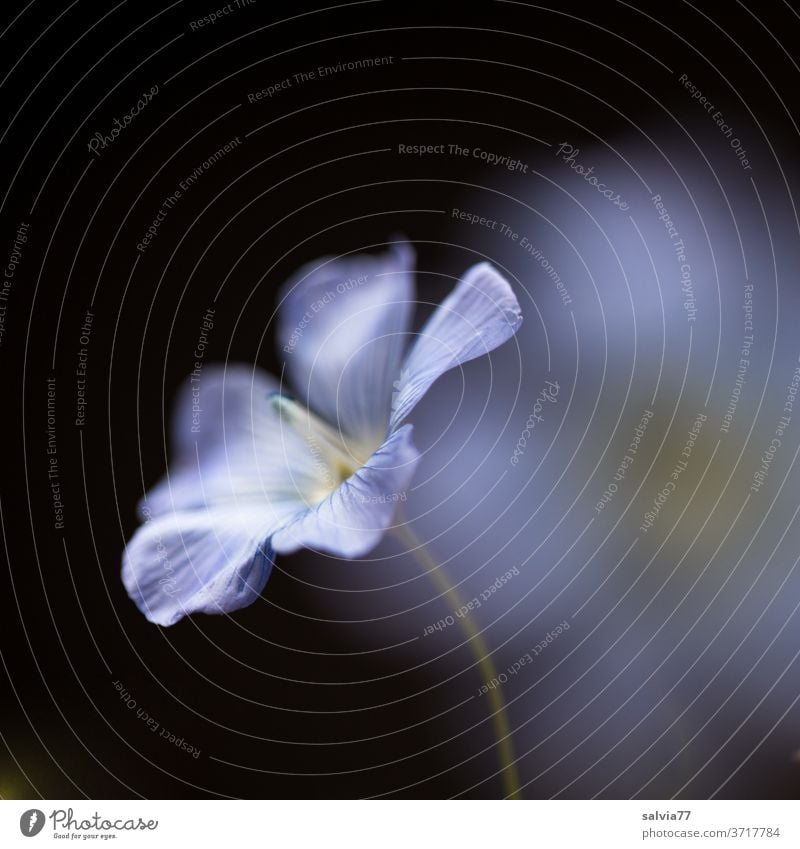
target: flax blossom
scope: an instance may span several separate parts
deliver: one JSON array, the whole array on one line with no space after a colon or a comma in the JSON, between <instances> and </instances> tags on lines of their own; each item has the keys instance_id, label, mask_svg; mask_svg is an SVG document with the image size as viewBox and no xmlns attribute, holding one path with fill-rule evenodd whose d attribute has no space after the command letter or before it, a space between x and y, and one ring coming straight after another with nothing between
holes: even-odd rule
<instances>
[{"instance_id":1,"label":"flax blossom","mask_svg":"<svg viewBox=\"0 0 800 849\"><path fill-rule=\"evenodd\" d=\"M397 500L405 497L419 458L406 417L440 375L499 346L513 335L521 323L519 304L510 286L487 262L472 266L415 337L410 335L415 299L412 251L401 245L382 256L329 257L308 265L286 284L280 302L278 335L294 397L286 393L274 378L252 367L237 365L206 367L179 397L174 422L172 467L166 477L146 494L138 508L143 522L125 549L122 576L129 595L150 621L167 626L194 612L225 613L253 603L266 583L276 554L308 547L351 559L368 554L391 524Z\"/></svg>"}]
</instances>

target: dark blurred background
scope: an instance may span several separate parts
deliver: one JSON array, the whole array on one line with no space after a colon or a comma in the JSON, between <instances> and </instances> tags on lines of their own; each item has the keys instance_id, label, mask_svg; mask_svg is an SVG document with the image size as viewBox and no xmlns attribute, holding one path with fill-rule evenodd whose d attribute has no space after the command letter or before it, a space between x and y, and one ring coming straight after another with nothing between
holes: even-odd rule
<instances>
[{"instance_id":1,"label":"dark blurred background","mask_svg":"<svg viewBox=\"0 0 800 849\"><path fill-rule=\"evenodd\" d=\"M1 351L4 383L2 517L8 586L1 594L0 794L4 797L498 797L503 791L481 677L457 627L422 638L425 627L452 612L391 539L356 563L306 552L280 558L260 601L230 617L196 617L164 630L146 622L118 580L122 549L137 526L135 503L167 469L170 402L190 370L204 312L216 310L205 362L244 361L281 374L273 322L278 287L299 266L324 254L379 250L399 233L418 254L418 325L471 263L488 257L512 279L526 317L517 341L443 380L413 415L424 460L406 510L467 599L515 566L520 573L475 615L502 671L566 619L573 625L504 688L525 797L797 797L800 752L796 551L798 408L762 491L746 498L797 364L798 172L798 14L788 5L580 4L360 2L318 9L263 0L231 5L214 23L195 24L221 7L199 2L5 4L2 13L2 257L19 259L7 289ZM666 512L646 535L637 530L702 409L709 416L694 458ZM718 430L736 378L744 284L753 282L757 341L731 434ZM689 250L699 314L689 333L675 258L651 197L660 192ZM594 510L646 408L655 413L643 447L615 500L599 515ZM454 207L505 223L538 246L572 297L567 306L544 266L499 232L454 219ZM507 462L546 378L562 388L517 468ZM471 155L401 155L398 144L454 144L519 159L514 172ZM163 203L202 162L235 138L241 140L182 193L143 252L137 248ZM626 212L606 200L556 153L565 142L629 203ZM57 528L49 479L47 379L55 377L55 453L65 515ZM97 155L86 147L156 85L151 102ZM747 169L714 118L679 80L683 74L706 96L747 151ZM200 752L197 757L156 734L121 698L115 681L155 722ZM298 82L295 74L380 56L384 63ZM76 426L77 369L86 348L85 424ZM254 95L289 78L290 84L260 99Z\"/></svg>"}]
</instances>

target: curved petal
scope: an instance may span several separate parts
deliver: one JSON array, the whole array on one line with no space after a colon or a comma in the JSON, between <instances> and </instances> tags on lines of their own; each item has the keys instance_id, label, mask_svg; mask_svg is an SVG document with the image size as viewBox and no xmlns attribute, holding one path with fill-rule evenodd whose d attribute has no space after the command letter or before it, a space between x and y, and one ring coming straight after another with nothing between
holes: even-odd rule
<instances>
[{"instance_id":1,"label":"curved petal","mask_svg":"<svg viewBox=\"0 0 800 849\"><path fill-rule=\"evenodd\" d=\"M270 521L294 512L306 502L308 494L319 490L322 470L299 433L283 425L271 401L278 383L270 376L248 365L205 366L197 376L192 375L178 396L173 421L173 460L169 472L140 502L139 514L145 520L173 512L222 505L260 503L264 519Z\"/></svg>"},{"instance_id":2,"label":"curved petal","mask_svg":"<svg viewBox=\"0 0 800 849\"><path fill-rule=\"evenodd\" d=\"M411 481L419 459L419 454L412 442L412 425L406 425L391 435L362 468L345 481L341 486L317 506L301 513L273 535L272 546L277 553L289 553L305 546L349 558L363 556L376 545L390 524L398 501L405 500L405 491Z\"/></svg>"},{"instance_id":3,"label":"curved petal","mask_svg":"<svg viewBox=\"0 0 800 849\"><path fill-rule=\"evenodd\" d=\"M389 415L391 384L399 369L414 302L413 251L406 244L398 244L382 256L361 255L324 258L304 266L284 287L280 304L279 341L291 383L304 402L347 436L368 445L371 453L385 438Z\"/></svg>"},{"instance_id":4,"label":"curved petal","mask_svg":"<svg viewBox=\"0 0 800 849\"><path fill-rule=\"evenodd\" d=\"M173 407L171 438L174 461L194 460L196 449L202 456L222 445L262 429L262 419L270 415L269 396L278 389L278 382L274 377L254 366L241 363L207 364L191 374L180 388Z\"/></svg>"},{"instance_id":5,"label":"curved petal","mask_svg":"<svg viewBox=\"0 0 800 849\"><path fill-rule=\"evenodd\" d=\"M123 559L122 579L128 593L148 620L163 626L173 625L184 616L196 612L215 614L231 612L254 602L266 583L272 568L274 553L269 545L269 527L265 526L263 515L253 510L243 510L238 506L169 514L149 521L139 528L127 547Z\"/></svg>"},{"instance_id":6,"label":"curved petal","mask_svg":"<svg viewBox=\"0 0 800 849\"><path fill-rule=\"evenodd\" d=\"M437 309L422 329L418 338L408 353L395 386L390 424L391 431L406 417L439 376L458 365L490 352L514 335L522 321L519 303L508 282L488 263L483 262L470 268L456 287Z\"/></svg>"}]
</instances>

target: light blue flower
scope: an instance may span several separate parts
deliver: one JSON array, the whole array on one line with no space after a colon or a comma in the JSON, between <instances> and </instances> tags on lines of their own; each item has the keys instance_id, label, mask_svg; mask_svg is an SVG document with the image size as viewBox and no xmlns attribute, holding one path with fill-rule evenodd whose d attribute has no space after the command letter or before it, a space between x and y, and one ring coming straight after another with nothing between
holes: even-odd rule
<instances>
[{"instance_id":1,"label":"light blue flower","mask_svg":"<svg viewBox=\"0 0 800 849\"><path fill-rule=\"evenodd\" d=\"M265 585L276 553L289 553L306 546L351 559L369 553L389 527L397 504L412 479L419 457L412 441L412 426L401 424L440 375L499 346L513 335L521 323L520 306L510 286L487 262L473 266L437 309L405 353L414 308L413 251L401 245L382 256L329 257L308 265L286 284L280 302L278 340L285 357L287 377L299 400L282 393L276 380L253 367L234 365L201 368L179 396L174 423L174 458L169 474L145 496L138 508L144 522L125 549L122 578L129 595L150 621L167 626L194 612L225 613L253 603Z\"/></svg>"}]
</instances>

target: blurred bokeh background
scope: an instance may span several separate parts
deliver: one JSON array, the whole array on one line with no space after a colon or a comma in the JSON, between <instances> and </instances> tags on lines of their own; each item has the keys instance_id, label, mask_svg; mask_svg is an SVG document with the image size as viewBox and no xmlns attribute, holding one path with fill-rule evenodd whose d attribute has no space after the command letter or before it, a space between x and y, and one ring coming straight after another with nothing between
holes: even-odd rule
<instances>
[{"instance_id":1,"label":"blurred bokeh background","mask_svg":"<svg viewBox=\"0 0 800 849\"><path fill-rule=\"evenodd\" d=\"M430 630L455 612L411 556L390 537L366 558L350 562L308 551L281 558L258 603L229 617L194 617L166 630L147 623L127 597L119 579L121 552L137 525L135 504L167 469L170 404L189 371L204 314L216 310L204 360L248 362L280 375L283 363L275 344L276 291L299 266L324 254L377 251L403 237L417 250L418 328L470 264L487 258L511 280L526 319L515 340L441 379L411 416L424 457L404 507L413 528L464 600L485 599L471 614L499 674L524 797L796 797L800 783L800 575L798 569L800 402L794 407L800 351L797 83L800 22L789 6L690 4L429 4L364 2L314 9L259 1L216 8L205 3L5 4L3 42L2 346L4 386L2 520L8 585L3 594L0 794L4 797L499 797L503 787L486 683L458 624ZM151 241L137 249L159 210L204 161L230 141L236 142L168 207ZM111 138L113 123L155 87L153 97ZM64 526L53 510L52 456L56 456ZM145 715L173 734L177 744L150 731ZM402 151L414 145L438 146L422 156ZM92 153L96 132L110 140Z\"/></svg>"}]
</instances>

